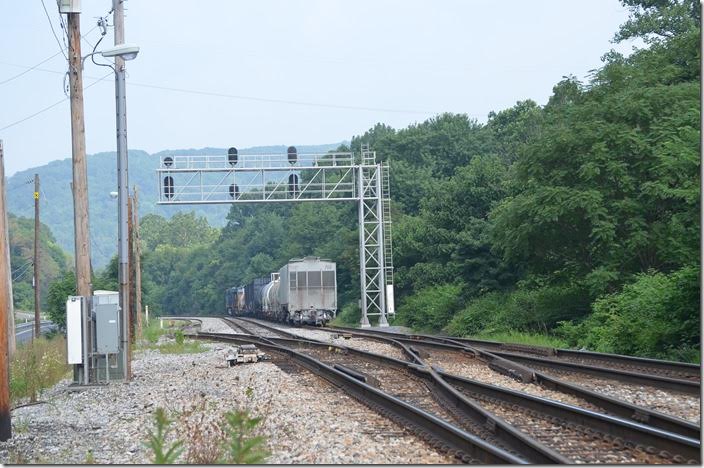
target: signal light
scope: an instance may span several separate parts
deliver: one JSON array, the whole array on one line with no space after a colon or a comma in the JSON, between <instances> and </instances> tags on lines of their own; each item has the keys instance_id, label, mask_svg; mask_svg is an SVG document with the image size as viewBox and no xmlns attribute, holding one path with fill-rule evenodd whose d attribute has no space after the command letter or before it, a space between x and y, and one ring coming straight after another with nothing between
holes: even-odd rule
<instances>
[{"instance_id":1,"label":"signal light","mask_svg":"<svg viewBox=\"0 0 704 468\"><path fill-rule=\"evenodd\" d=\"M288 162L292 165L296 163L297 159L297 151L295 147L293 146L289 146L287 151L288 157Z\"/></svg>"},{"instance_id":2,"label":"signal light","mask_svg":"<svg viewBox=\"0 0 704 468\"><path fill-rule=\"evenodd\" d=\"M239 187L235 184L231 184L229 187L229 193L231 198L234 199L238 199L240 195Z\"/></svg>"},{"instance_id":3,"label":"signal light","mask_svg":"<svg viewBox=\"0 0 704 468\"><path fill-rule=\"evenodd\" d=\"M164 194L167 199L169 199L173 198L174 194L174 182L173 177L167 175L164 179Z\"/></svg>"},{"instance_id":4,"label":"signal light","mask_svg":"<svg viewBox=\"0 0 704 468\"><path fill-rule=\"evenodd\" d=\"M238 161L238 150L234 147L232 147L228 149L228 163L232 166L236 165Z\"/></svg>"},{"instance_id":5,"label":"signal light","mask_svg":"<svg viewBox=\"0 0 704 468\"><path fill-rule=\"evenodd\" d=\"M299 192L298 179L298 175L294 174L290 174L288 179L288 183L289 193L293 195L295 197L298 192Z\"/></svg>"}]
</instances>

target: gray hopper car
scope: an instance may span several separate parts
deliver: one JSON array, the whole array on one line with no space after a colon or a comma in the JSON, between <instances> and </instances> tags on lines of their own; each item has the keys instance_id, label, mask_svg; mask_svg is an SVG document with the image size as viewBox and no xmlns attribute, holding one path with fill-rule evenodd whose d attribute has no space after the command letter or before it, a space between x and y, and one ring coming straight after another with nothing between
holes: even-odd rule
<instances>
[{"instance_id":1,"label":"gray hopper car","mask_svg":"<svg viewBox=\"0 0 704 468\"><path fill-rule=\"evenodd\" d=\"M254 305L254 307L239 307L239 293L243 288L231 288L228 292L227 299L228 313L234 312L234 315L252 315L266 319L295 324L323 325L336 316L337 306L336 263L316 257L306 257L302 259L292 259L276 273L272 273L270 281L264 285L261 279L254 280L261 287L254 288L249 285L244 287L244 303ZM250 291L258 297L246 297Z\"/></svg>"}]
</instances>

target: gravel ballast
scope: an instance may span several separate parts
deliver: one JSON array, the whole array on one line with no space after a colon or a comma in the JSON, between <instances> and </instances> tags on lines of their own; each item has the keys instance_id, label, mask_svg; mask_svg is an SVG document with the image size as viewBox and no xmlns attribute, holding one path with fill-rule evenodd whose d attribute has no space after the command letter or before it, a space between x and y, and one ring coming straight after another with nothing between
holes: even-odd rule
<instances>
[{"instance_id":1,"label":"gravel ballast","mask_svg":"<svg viewBox=\"0 0 704 468\"><path fill-rule=\"evenodd\" d=\"M350 463L433 464L456 463L455 459L437 451L402 427L374 412L325 381L300 368L288 366L283 370L272 361L226 367L224 357L228 345L221 343L203 343L206 352L191 354L165 354L149 349L134 354L132 382L87 388L79 392L68 392L70 380L63 380L40 397L49 403L19 408L13 411L13 438L0 445L0 463L150 463L151 452L143 445L148 430L153 428L153 411L162 406L173 417L195 407L207 408L205 420L219 419L225 412L237 409L249 409L253 415L264 416L257 432L267 438L267 447L271 453L267 463L308 463L327 464ZM223 333L233 331L219 319L203 319L202 330ZM172 426L183 439L187 438L183 417Z\"/></svg>"}]
</instances>

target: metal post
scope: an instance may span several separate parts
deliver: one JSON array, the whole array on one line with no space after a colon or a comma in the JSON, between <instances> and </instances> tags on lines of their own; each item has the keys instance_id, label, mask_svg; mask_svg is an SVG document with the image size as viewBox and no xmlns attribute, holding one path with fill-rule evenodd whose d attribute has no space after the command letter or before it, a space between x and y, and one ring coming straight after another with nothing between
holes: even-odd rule
<instances>
[{"instance_id":1,"label":"metal post","mask_svg":"<svg viewBox=\"0 0 704 468\"><path fill-rule=\"evenodd\" d=\"M380 314L378 323L379 327L389 327L386 315L385 292L384 234L383 227L383 207L381 175L381 165L377 163L376 170L376 194L377 230L377 257L379 265L379 273L377 279L379 287L379 302Z\"/></svg>"},{"instance_id":2,"label":"metal post","mask_svg":"<svg viewBox=\"0 0 704 468\"><path fill-rule=\"evenodd\" d=\"M359 220L359 228L360 276L361 300L361 311L362 315L360 325L361 328L366 328L371 327L367 315L366 273L366 257L364 237L365 236L364 219L364 191L363 170L361 164L357 169L357 175L359 203L358 222Z\"/></svg>"},{"instance_id":3,"label":"metal post","mask_svg":"<svg viewBox=\"0 0 704 468\"><path fill-rule=\"evenodd\" d=\"M121 320L122 361L125 380L129 380L131 376L129 357L129 338L128 333L129 325L128 318L129 314L128 257L128 229L127 225L128 217L127 209L128 197L128 166L126 110L125 67L123 58L117 56L115 60L115 72L117 144L118 201L118 273ZM122 0L113 0L114 41L116 45L124 43L124 13Z\"/></svg>"}]
</instances>

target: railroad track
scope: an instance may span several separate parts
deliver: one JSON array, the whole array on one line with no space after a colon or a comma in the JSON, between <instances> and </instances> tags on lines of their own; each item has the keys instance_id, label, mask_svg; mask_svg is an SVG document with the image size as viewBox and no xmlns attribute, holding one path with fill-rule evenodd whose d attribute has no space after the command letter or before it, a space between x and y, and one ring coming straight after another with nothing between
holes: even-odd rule
<instances>
[{"instance_id":1,"label":"railroad track","mask_svg":"<svg viewBox=\"0 0 704 468\"><path fill-rule=\"evenodd\" d=\"M388 394L420 408L497 446L527 462L560 463L636 463L699 462L699 441L591 411L453 376L425 366L423 360L408 347L406 352L418 365L353 349L300 339L280 338L272 340L314 358L355 378L364 380Z\"/></svg>"},{"instance_id":2,"label":"railroad track","mask_svg":"<svg viewBox=\"0 0 704 468\"><path fill-rule=\"evenodd\" d=\"M621 355L508 343L504 343L493 341L418 334L409 334L404 336L421 341L433 341L451 344L460 344L474 348L489 350L499 355L504 354L514 356L541 357L552 362L583 366L583 370L595 372L605 371L607 375L617 376L620 372L625 376L623 380L637 379L637 383L643 383L647 379L654 377L650 384L661 388L672 389L690 393L699 393L701 378L701 370L699 365L687 363ZM387 332L376 330L362 330L367 333L391 336L396 336L405 334ZM333 327L337 329L351 331L360 330L343 327Z\"/></svg>"},{"instance_id":3,"label":"railroad track","mask_svg":"<svg viewBox=\"0 0 704 468\"><path fill-rule=\"evenodd\" d=\"M585 402L584 406L608 414L631 420L637 423L646 424L658 429L679 434L686 437L699 440L701 436L700 427L696 424L674 416L656 411L591 390L582 386L571 383L543 372L517 364L513 366L513 361L506 359L495 354L479 349L471 348L459 343L436 340L420 340L413 336L384 332L378 333L374 332L370 333L356 329L344 329L346 333L363 336L382 337L405 344L421 352L452 352L455 360L461 357L465 359L469 356L479 357L494 369L526 382L532 381L542 387L565 394ZM336 327L327 330L340 330Z\"/></svg>"},{"instance_id":4,"label":"railroad track","mask_svg":"<svg viewBox=\"0 0 704 468\"><path fill-rule=\"evenodd\" d=\"M270 339L253 336L224 334L199 333L189 337L199 339L214 340L239 344L253 343L270 353L285 356L292 362L308 370L341 388L357 400L386 417L390 418L403 427L408 429L433 446L454 456L463 463L501 464L525 464L524 460L494 446L471 434L456 427L451 424L399 399L387 394L347 373L326 364L314 358L291 348L272 343Z\"/></svg>"}]
</instances>

